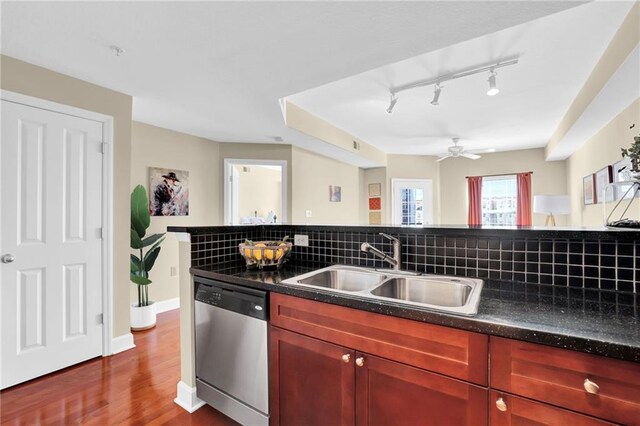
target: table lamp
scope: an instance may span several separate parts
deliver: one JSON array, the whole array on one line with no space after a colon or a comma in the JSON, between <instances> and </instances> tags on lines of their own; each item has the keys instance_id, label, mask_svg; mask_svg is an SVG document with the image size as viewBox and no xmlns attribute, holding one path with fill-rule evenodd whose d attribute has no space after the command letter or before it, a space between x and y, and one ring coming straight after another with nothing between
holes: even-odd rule
<instances>
[{"instance_id":1,"label":"table lamp","mask_svg":"<svg viewBox=\"0 0 640 426\"><path fill-rule=\"evenodd\" d=\"M554 214L557 215L565 215L570 213L570 201L568 195L536 195L534 198L534 213L547 214L545 226L556 226Z\"/></svg>"}]
</instances>

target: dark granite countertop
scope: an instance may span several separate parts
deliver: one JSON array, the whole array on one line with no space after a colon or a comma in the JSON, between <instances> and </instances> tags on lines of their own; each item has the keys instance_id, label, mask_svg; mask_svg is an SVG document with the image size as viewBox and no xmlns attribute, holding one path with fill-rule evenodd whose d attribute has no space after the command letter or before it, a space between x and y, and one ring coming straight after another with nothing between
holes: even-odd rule
<instances>
[{"instance_id":1,"label":"dark granite countertop","mask_svg":"<svg viewBox=\"0 0 640 426\"><path fill-rule=\"evenodd\" d=\"M280 281L326 266L290 262L277 271L248 270L242 262L228 264L193 267L191 271L194 275L338 305L492 335L516 339L631 361L640 362L640 312L634 301L617 302L615 293L602 291L602 296L595 301L592 294L588 301L578 293L554 295L551 286L535 285L511 285L507 282L485 281L478 313L474 318L437 312L397 303L370 299L326 290L286 284Z\"/></svg>"}]
</instances>

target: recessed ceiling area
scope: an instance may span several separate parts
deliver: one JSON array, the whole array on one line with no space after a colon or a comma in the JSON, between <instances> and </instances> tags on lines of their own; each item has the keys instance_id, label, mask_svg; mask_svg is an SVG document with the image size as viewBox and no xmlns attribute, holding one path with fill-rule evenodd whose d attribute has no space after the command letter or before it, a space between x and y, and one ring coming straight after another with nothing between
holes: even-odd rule
<instances>
[{"instance_id":1,"label":"recessed ceiling area","mask_svg":"<svg viewBox=\"0 0 640 426\"><path fill-rule=\"evenodd\" d=\"M491 149L499 151L544 147L606 48L634 2L593 2L526 23L459 43L286 97L288 101L348 132L387 153L435 155L446 153L452 137L459 137L464 148L481 152ZM498 69L496 79L500 94L487 97L489 72L482 73L443 83L437 106L430 105L434 95L434 85L400 92L392 114L386 112L390 102L390 89L407 84L494 63L518 57L518 64Z\"/></svg>"},{"instance_id":2,"label":"recessed ceiling area","mask_svg":"<svg viewBox=\"0 0 640 426\"><path fill-rule=\"evenodd\" d=\"M300 95L296 100L314 107L331 121L346 110L361 109L377 114L372 118L361 118L354 132L399 152L408 152L411 146L419 149L428 137L461 133L463 143L466 129L444 124L428 128L403 125L408 121L425 119L419 109L411 112L412 101L403 97L391 121L378 119L377 111L384 111L387 100L386 86L521 50L522 40L529 40L526 27L512 30L513 40L500 37L496 32L569 9L581 10L581 1L498 2L389 2L2 2L2 53L133 96L133 119L143 122L219 141L273 143L278 136L285 142L358 164L358 157L285 126L278 99L429 52L436 52L436 62L419 63L420 73L395 65L373 74L333 103ZM466 107L453 92L472 90L464 85L458 88L444 87L440 112L453 108L466 116ZM622 10L602 16L597 26L580 31L589 40L608 32ZM455 53L451 58L441 49L486 35L479 52ZM504 85L505 97L525 95L508 89L517 75L506 74L497 78ZM490 140L495 122L485 122L486 116L474 117L475 127L485 126ZM125 50L117 57L111 45ZM507 112L501 105L492 116ZM479 77L477 89L485 89ZM381 121L369 129L367 123ZM539 134L526 136L533 141ZM575 23L570 29L581 30Z\"/></svg>"}]
</instances>

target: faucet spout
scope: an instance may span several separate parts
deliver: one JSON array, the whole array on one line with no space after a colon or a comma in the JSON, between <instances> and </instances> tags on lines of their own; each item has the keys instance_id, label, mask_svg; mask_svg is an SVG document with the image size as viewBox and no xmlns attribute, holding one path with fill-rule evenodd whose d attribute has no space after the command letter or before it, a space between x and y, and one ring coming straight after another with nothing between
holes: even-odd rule
<instances>
[{"instance_id":1,"label":"faucet spout","mask_svg":"<svg viewBox=\"0 0 640 426\"><path fill-rule=\"evenodd\" d=\"M397 238L391 236L383 233L379 233L384 237L392 241L393 243L393 254L394 255L390 256L372 246L368 243L362 243L361 247L361 251L372 254L379 258L388 263L392 266L394 270L400 270L401 265L400 242Z\"/></svg>"}]
</instances>

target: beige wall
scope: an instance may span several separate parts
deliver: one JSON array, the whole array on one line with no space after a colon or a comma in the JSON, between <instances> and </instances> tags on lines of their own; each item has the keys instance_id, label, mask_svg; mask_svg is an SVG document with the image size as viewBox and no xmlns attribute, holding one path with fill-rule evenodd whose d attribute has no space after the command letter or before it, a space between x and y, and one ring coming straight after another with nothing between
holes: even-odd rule
<instances>
[{"instance_id":1,"label":"beige wall","mask_svg":"<svg viewBox=\"0 0 640 426\"><path fill-rule=\"evenodd\" d=\"M570 218L570 224L574 226L603 226L603 204L585 206L583 202L583 176L594 173L606 166L613 164L621 159L620 148L629 146L633 141L633 137L639 133L638 128L640 124L640 98L628 107L590 139L567 160L567 184L572 206L572 214ZM634 200L634 208L627 213L628 218L640 219L640 208L638 200ZM629 128L633 123L637 124L633 130Z\"/></svg>"},{"instance_id":2,"label":"beige wall","mask_svg":"<svg viewBox=\"0 0 640 426\"><path fill-rule=\"evenodd\" d=\"M291 145L277 144L256 144L234 143L220 143L220 153L218 179L218 184L220 196L218 209L220 221L224 221L224 189L223 185L224 181L223 177L224 173L224 159L282 160L287 161L287 222L291 222L292 184L292 149Z\"/></svg>"},{"instance_id":3,"label":"beige wall","mask_svg":"<svg viewBox=\"0 0 640 426\"><path fill-rule=\"evenodd\" d=\"M2 55L0 59L0 85L2 89L35 97L111 116L114 118L114 134L113 173L114 179L113 220L113 337L129 333L129 258L130 198L128 187L130 173L131 123L132 100L131 96L117 92Z\"/></svg>"},{"instance_id":4,"label":"beige wall","mask_svg":"<svg viewBox=\"0 0 640 426\"><path fill-rule=\"evenodd\" d=\"M251 165L235 165L234 168L238 171L239 180L238 189L240 194L239 205L239 212L240 218L249 216L253 216L257 213L258 217L266 218L269 212L272 211L276 214L278 222L281 222L282 214L282 173L280 169L275 169L263 166ZM244 167L248 167L248 171L244 171Z\"/></svg>"},{"instance_id":5,"label":"beige wall","mask_svg":"<svg viewBox=\"0 0 640 426\"><path fill-rule=\"evenodd\" d=\"M360 219L360 172L358 167L337 161L305 150L294 147L292 152L293 179L293 210L292 223L301 224L358 224ZM329 189L330 185L341 186L342 195L341 202L329 202ZM312 210L312 217L308 219L305 215L306 210Z\"/></svg>"},{"instance_id":6,"label":"beige wall","mask_svg":"<svg viewBox=\"0 0 640 426\"><path fill-rule=\"evenodd\" d=\"M382 222L383 224L388 223L385 215L389 208L387 192L387 167L379 167L377 168L361 169L360 209L360 224L369 224L369 184L373 184L380 183L381 187L381 202Z\"/></svg>"},{"instance_id":7,"label":"beige wall","mask_svg":"<svg viewBox=\"0 0 640 426\"><path fill-rule=\"evenodd\" d=\"M544 148L534 149L484 154L477 160L471 160L464 158L450 158L440 163L441 224L466 224L468 209L466 176L474 176L533 171L532 184L533 195L567 195L566 172L566 165L564 161L546 162ZM533 214L533 225L544 225L545 215ZM567 218L559 215L556 219L557 225L561 226L567 224Z\"/></svg>"},{"instance_id":8,"label":"beige wall","mask_svg":"<svg viewBox=\"0 0 640 426\"><path fill-rule=\"evenodd\" d=\"M152 216L148 234L166 232L167 226L212 225L221 223L218 206L222 198L218 184L219 150L220 143L138 122L132 122L131 175L130 185L131 189L140 183L149 190L149 167L157 167L189 171L189 216L171 217ZM177 298L179 294L178 275L170 276L171 267L178 267L178 244L173 233L168 233L162 247L161 252L150 274L150 278L153 282L150 288L150 300L159 301ZM133 304L137 301L136 285L130 284L130 296Z\"/></svg>"}]
</instances>

